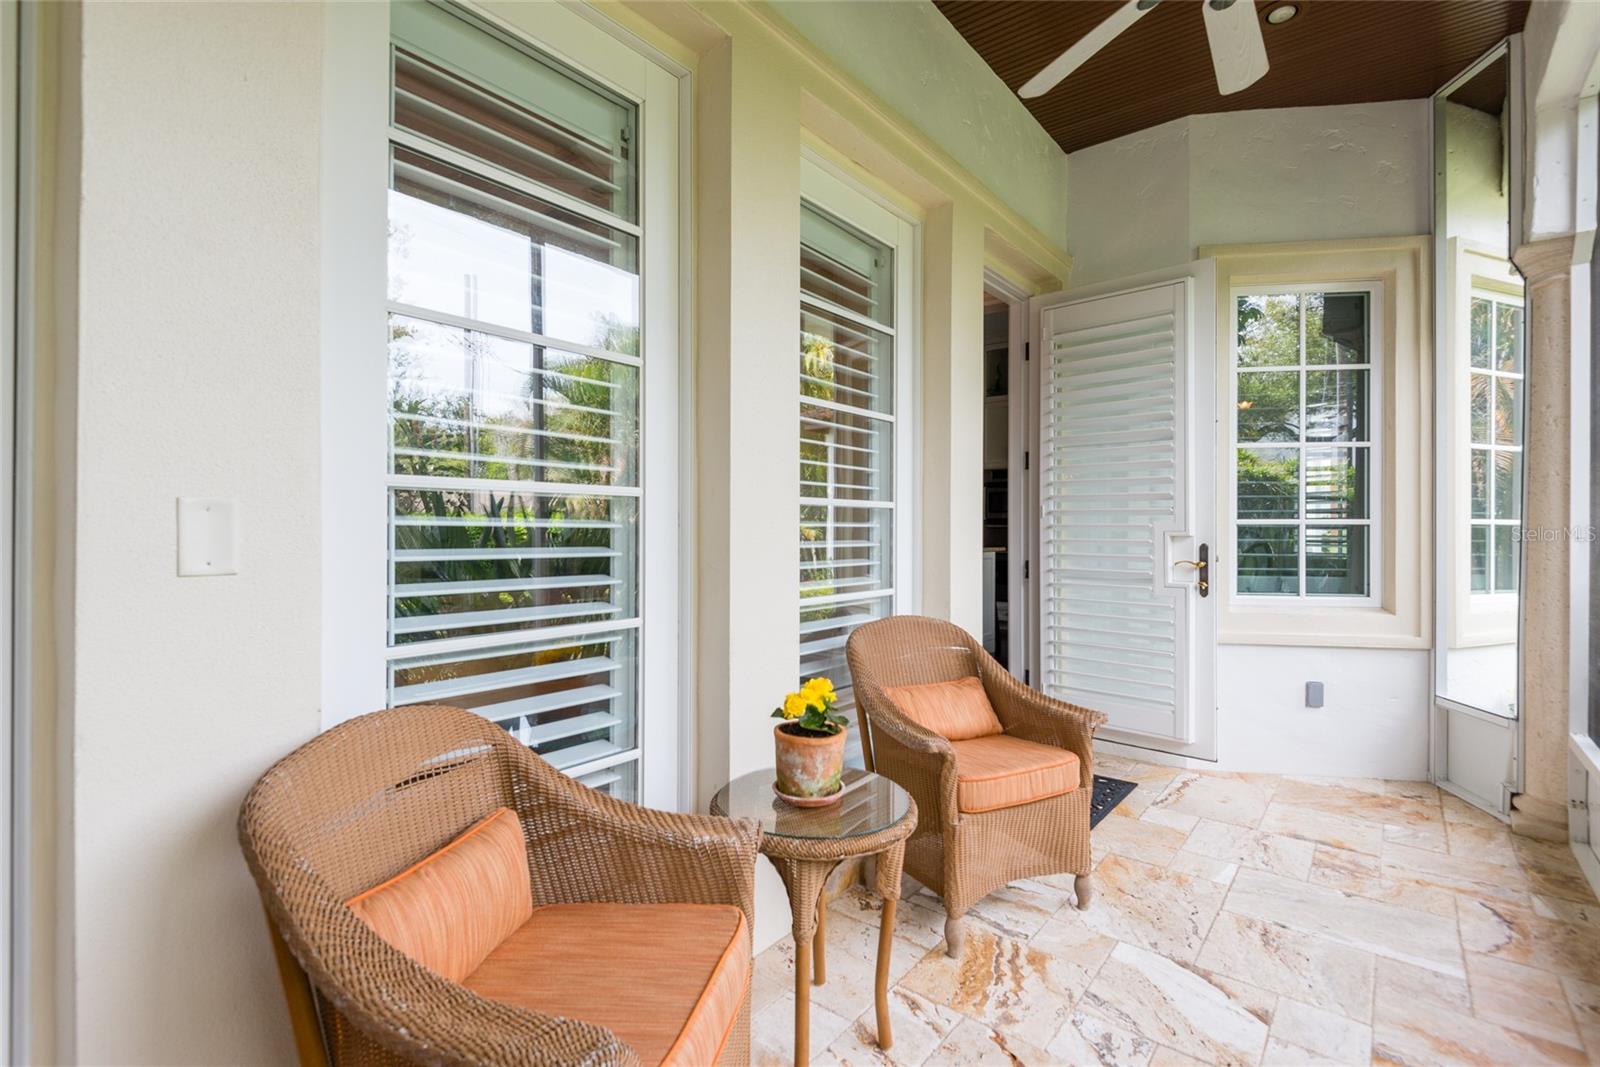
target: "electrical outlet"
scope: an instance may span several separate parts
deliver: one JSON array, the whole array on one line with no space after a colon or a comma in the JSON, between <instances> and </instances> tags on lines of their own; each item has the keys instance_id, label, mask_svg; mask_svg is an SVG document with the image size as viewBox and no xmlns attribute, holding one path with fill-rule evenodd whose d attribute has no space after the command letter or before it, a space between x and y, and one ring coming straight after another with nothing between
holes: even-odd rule
<instances>
[{"instance_id":1,"label":"electrical outlet","mask_svg":"<svg viewBox=\"0 0 1600 1067\"><path fill-rule=\"evenodd\" d=\"M1309 708L1320 708L1324 706L1324 683L1320 681L1307 681L1305 689L1305 705Z\"/></svg>"}]
</instances>

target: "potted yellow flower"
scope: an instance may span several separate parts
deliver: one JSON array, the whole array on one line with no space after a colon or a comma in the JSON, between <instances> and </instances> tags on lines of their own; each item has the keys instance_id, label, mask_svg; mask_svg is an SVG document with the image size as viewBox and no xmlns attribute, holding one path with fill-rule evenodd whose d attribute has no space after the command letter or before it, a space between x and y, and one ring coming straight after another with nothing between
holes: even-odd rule
<instances>
[{"instance_id":1,"label":"potted yellow flower","mask_svg":"<svg viewBox=\"0 0 1600 1067\"><path fill-rule=\"evenodd\" d=\"M833 710L838 699L832 682L823 676L807 680L798 691L787 695L772 717L784 720L775 727L776 789L785 799L803 806L817 806L832 803L840 796L847 718Z\"/></svg>"}]
</instances>

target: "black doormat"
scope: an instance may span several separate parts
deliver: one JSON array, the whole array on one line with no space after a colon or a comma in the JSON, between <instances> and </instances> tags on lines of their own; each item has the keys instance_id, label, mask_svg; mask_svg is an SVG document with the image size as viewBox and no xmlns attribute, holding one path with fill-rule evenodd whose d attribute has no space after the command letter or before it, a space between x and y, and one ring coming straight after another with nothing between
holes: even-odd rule
<instances>
[{"instance_id":1,"label":"black doormat","mask_svg":"<svg viewBox=\"0 0 1600 1067\"><path fill-rule=\"evenodd\" d=\"M1094 775L1090 820L1091 828L1098 825L1117 805L1137 788L1136 782L1098 775Z\"/></svg>"}]
</instances>

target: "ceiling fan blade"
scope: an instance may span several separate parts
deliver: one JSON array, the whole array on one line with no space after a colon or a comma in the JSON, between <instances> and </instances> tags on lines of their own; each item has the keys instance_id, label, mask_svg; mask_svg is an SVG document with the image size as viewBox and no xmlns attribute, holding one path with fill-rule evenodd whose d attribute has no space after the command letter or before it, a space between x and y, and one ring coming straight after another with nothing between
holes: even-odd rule
<instances>
[{"instance_id":1,"label":"ceiling fan blade","mask_svg":"<svg viewBox=\"0 0 1600 1067\"><path fill-rule=\"evenodd\" d=\"M1150 0L1128 0L1118 10L1092 29L1022 86L1017 92L1024 99L1039 97L1047 93L1107 44L1130 26L1156 4Z\"/></svg>"},{"instance_id":2,"label":"ceiling fan blade","mask_svg":"<svg viewBox=\"0 0 1600 1067\"><path fill-rule=\"evenodd\" d=\"M1253 0L1205 0L1203 7L1205 25L1219 90L1222 95L1229 95L1247 88L1266 74L1269 68L1262 34Z\"/></svg>"}]
</instances>

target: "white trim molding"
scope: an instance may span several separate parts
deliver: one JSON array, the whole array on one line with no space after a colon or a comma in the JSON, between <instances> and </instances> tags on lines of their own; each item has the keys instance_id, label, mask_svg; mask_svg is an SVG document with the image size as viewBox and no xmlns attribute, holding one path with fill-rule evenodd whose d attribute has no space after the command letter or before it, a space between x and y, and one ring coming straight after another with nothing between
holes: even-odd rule
<instances>
[{"instance_id":1,"label":"white trim molding","mask_svg":"<svg viewBox=\"0 0 1600 1067\"><path fill-rule=\"evenodd\" d=\"M1200 247L1198 255L1216 260L1216 371L1219 382L1233 380L1233 293L1276 286L1324 288L1374 283L1384 295L1380 307L1374 307L1373 336L1383 355L1374 372L1375 440L1383 442L1371 492L1376 502L1374 594L1369 604L1242 605L1234 590L1232 544L1217 544L1212 585L1218 600L1218 641L1227 644L1426 649L1431 645L1433 570L1431 485L1433 356L1431 320L1431 238L1426 236ZM1234 431L1233 392L1219 389L1216 414L1219 458L1231 454ZM1218 512L1232 514L1232 477L1217 478Z\"/></svg>"}]
</instances>

